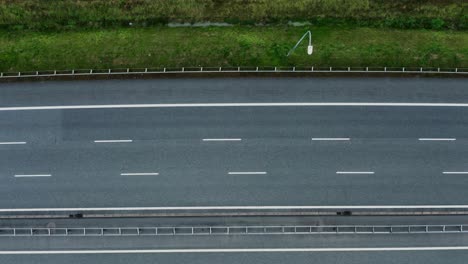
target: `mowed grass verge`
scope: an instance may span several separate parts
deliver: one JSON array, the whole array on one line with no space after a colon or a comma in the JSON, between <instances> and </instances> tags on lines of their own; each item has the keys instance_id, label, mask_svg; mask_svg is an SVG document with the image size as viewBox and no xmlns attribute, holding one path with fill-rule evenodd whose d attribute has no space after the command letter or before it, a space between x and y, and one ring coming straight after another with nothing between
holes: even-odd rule
<instances>
[{"instance_id":1,"label":"mowed grass verge","mask_svg":"<svg viewBox=\"0 0 468 264\"><path fill-rule=\"evenodd\" d=\"M246 26L197 28L170 28L161 26L149 28L126 28L91 31L56 32L0 31L0 71L18 71L96 68L103 69L114 68L178 67L201 66L273 66L277 65L355 67L373 66L458 67L468 67L468 32L456 31L403 30L368 28L294 27L281 26L261 27ZM310 29L313 33L313 39L315 50L312 56L306 56L306 42L290 57L285 57L288 51L305 31Z\"/></svg>"}]
</instances>

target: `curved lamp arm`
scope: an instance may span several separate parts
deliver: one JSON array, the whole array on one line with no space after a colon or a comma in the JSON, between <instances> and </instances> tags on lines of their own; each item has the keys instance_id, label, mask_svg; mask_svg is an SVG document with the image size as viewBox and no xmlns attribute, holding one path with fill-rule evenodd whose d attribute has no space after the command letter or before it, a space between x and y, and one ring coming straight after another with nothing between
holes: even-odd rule
<instances>
[{"instance_id":1,"label":"curved lamp arm","mask_svg":"<svg viewBox=\"0 0 468 264\"><path fill-rule=\"evenodd\" d=\"M312 39L311 31L307 31L300 39L292 49L288 52L287 56L290 56L304 39L308 34L309 37L309 42L308 49L307 51L309 55L312 55L313 52Z\"/></svg>"}]
</instances>

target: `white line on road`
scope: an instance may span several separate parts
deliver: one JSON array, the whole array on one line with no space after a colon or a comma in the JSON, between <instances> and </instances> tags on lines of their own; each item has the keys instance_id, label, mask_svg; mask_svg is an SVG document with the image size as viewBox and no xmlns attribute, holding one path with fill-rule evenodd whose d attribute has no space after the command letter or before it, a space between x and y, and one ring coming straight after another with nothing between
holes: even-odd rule
<instances>
[{"instance_id":1,"label":"white line on road","mask_svg":"<svg viewBox=\"0 0 468 264\"><path fill-rule=\"evenodd\" d=\"M0 107L0 111L15 111L38 110L57 110L80 109L98 109L121 108L176 108L199 107L274 107L278 106L291 107L324 106L355 106L384 107L468 107L468 103L406 103L378 102L307 102L289 102L279 103L272 102L268 103L194 103L176 104L178 103L170 104L124 104L102 105L67 105L45 106L29 106L7 107Z\"/></svg>"},{"instance_id":2,"label":"white line on road","mask_svg":"<svg viewBox=\"0 0 468 264\"><path fill-rule=\"evenodd\" d=\"M348 141L351 139L349 138L312 138L313 141Z\"/></svg>"},{"instance_id":3,"label":"white line on road","mask_svg":"<svg viewBox=\"0 0 468 264\"><path fill-rule=\"evenodd\" d=\"M464 205L344 205L320 206L316 205L308 206L183 206L161 207L100 207L78 208L4 208L0 209L0 212L43 212L54 211L58 212L71 211L154 211L177 210L297 210L332 209L330 210L339 209L468 209L468 204Z\"/></svg>"},{"instance_id":4,"label":"white line on road","mask_svg":"<svg viewBox=\"0 0 468 264\"><path fill-rule=\"evenodd\" d=\"M267 172L228 172L229 175L263 175L267 174Z\"/></svg>"},{"instance_id":5,"label":"white line on road","mask_svg":"<svg viewBox=\"0 0 468 264\"><path fill-rule=\"evenodd\" d=\"M446 171L444 172L442 173L444 174L468 174L468 171Z\"/></svg>"},{"instance_id":6,"label":"white line on road","mask_svg":"<svg viewBox=\"0 0 468 264\"><path fill-rule=\"evenodd\" d=\"M133 142L133 140L94 140L95 143L129 143Z\"/></svg>"},{"instance_id":7,"label":"white line on road","mask_svg":"<svg viewBox=\"0 0 468 264\"><path fill-rule=\"evenodd\" d=\"M155 176L159 175L159 173L153 172L149 173L122 173L119 175L124 176L148 176L155 175Z\"/></svg>"},{"instance_id":8,"label":"white line on road","mask_svg":"<svg viewBox=\"0 0 468 264\"><path fill-rule=\"evenodd\" d=\"M252 253L285 252L367 252L390 251L455 251L468 250L468 246L435 246L433 247L373 247L351 248L282 248L224 248L184 249L117 249L95 250L24 250L4 251L0 251L0 255L42 255L79 254L138 254L151 253L155 254L172 253Z\"/></svg>"},{"instance_id":9,"label":"white line on road","mask_svg":"<svg viewBox=\"0 0 468 264\"><path fill-rule=\"evenodd\" d=\"M205 141L242 141L242 139L240 138L206 138L201 140Z\"/></svg>"},{"instance_id":10,"label":"white line on road","mask_svg":"<svg viewBox=\"0 0 468 264\"><path fill-rule=\"evenodd\" d=\"M28 142L0 142L0 145L14 145L25 144Z\"/></svg>"},{"instance_id":11,"label":"white line on road","mask_svg":"<svg viewBox=\"0 0 468 264\"><path fill-rule=\"evenodd\" d=\"M374 172L372 171L337 171L336 174L374 174Z\"/></svg>"},{"instance_id":12,"label":"white line on road","mask_svg":"<svg viewBox=\"0 0 468 264\"><path fill-rule=\"evenodd\" d=\"M457 139L455 138L419 138L419 141L454 141Z\"/></svg>"},{"instance_id":13,"label":"white line on road","mask_svg":"<svg viewBox=\"0 0 468 264\"><path fill-rule=\"evenodd\" d=\"M18 174L16 175L13 176L19 178L24 177L50 177L53 175L49 174Z\"/></svg>"}]
</instances>

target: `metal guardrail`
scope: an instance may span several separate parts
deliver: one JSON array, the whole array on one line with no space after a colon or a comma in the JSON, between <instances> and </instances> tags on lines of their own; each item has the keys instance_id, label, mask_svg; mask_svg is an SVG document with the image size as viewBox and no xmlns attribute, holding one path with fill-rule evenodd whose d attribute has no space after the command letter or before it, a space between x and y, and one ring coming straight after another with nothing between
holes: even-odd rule
<instances>
[{"instance_id":1,"label":"metal guardrail","mask_svg":"<svg viewBox=\"0 0 468 264\"><path fill-rule=\"evenodd\" d=\"M325 234L430 234L453 233L468 233L468 225L379 225L373 226L357 225L355 226L197 226L189 227L185 226L177 227L120 227L98 228L0 228L0 236L6 237L17 236L122 236L151 236L174 235L282 235L291 235L298 234L302 235Z\"/></svg>"},{"instance_id":2,"label":"metal guardrail","mask_svg":"<svg viewBox=\"0 0 468 264\"><path fill-rule=\"evenodd\" d=\"M171 68L154 68L100 69L84 69L64 70L12 72L0 72L0 79L40 77L78 76L118 75L134 75L157 74L195 73L388 73L429 74L449 74L468 75L468 68L442 68L420 67L187 67Z\"/></svg>"}]
</instances>

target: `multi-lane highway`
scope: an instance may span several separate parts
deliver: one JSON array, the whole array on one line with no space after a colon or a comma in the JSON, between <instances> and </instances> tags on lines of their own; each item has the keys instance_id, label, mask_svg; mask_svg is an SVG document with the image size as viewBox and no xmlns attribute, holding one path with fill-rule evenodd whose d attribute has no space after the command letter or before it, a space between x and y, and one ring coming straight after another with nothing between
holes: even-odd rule
<instances>
[{"instance_id":1,"label":"multi-lane highway","mask_svg":"<svg viewBox=\"0 0 468 264\"><path fill-rule=\"evenodd\" d=\"M284 79L212 80L185 80L68 82L1 84L0 115L0 208L165 207L190 206L304 206L355 205L466 205L468 200L465 190L468 185L468 104L465 80L413 79Z\"/></svg>"},{"instance_id":2,"label":"multi-lane highway","mask_svg":"<svg viewBox=\"0 0 468 264\"><path fill-rule=\"evenodd\" d=\"M388 208L437 207L468 208L468 92L464 79L378 79L314 78L270 79L194 79L58 82L0 84L0 212L14 214L24 211L51 209L73 211L131 209L203 209L308 208ZM468 242L465 233L445 234L386 234L202 236L72 237L1 237L0 262L56 262L145 263L149 262L194 263L309 263L317 258L320 263L401 263L410 260L414 263L439 263L442 258L451 263L465 263ZM332 222L338 224L465 224L466 217L423 218L419 217L390 218L311 218L290 216L265 222L264 218L222 219L231 224L291 224L323 225ZM0 227L100 226L222 224L219 219L139 219L132 222L123 219L22 220L1 220Z\"/></svg>"}]
</instances>

